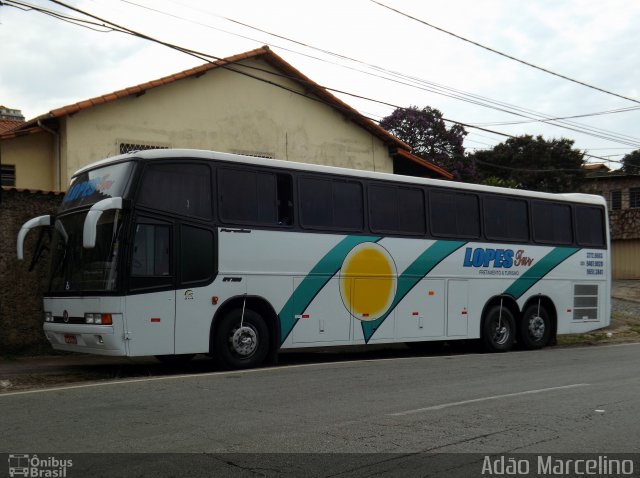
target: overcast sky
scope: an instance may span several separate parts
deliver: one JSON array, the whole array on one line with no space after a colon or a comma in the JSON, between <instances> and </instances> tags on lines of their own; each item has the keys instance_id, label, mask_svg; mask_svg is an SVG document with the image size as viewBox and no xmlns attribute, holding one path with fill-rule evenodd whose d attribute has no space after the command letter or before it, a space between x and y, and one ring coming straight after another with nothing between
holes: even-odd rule
<instances>
[{"instance_id":1,"label":"overcast sky","mask_svg":"<svg viewBox=\"0 0 640 478\"><path fill-rule=\"evenodd\" d=\"M320 85L377 100L369 101L342 94L336 95L371 118L380 119L398 106L430 106L441 110L446 118L508 134L541 134L547 138L565 137L575 140L575 146L593 155L619 161L624 154L640 148L640 103L599 92L551 75L475 46L366 0L325 0L319 3L300 0L234 0L229 2L186 0L68 0L74 6L153 37L219 57L232 55L268 44L278 54ZM378 0L384 4L450 32L573 79L640 101L640 2L636 0L450 0L442 1ZM187 55L122 33L93 31L32 11L23 11L6 5L0 7L0 105L21 110L28 120L55 108L180 71L203 62ZM572 119L568 130L432 92L433 84L458 90L457 95L476 95L487 101L506 103L501 109L521 109L555 118L633 108L629 111ZM493 133L467 128L466 150L490 148L506 138ZM76 17L80 15L46 0L24 0L29 3ZM390 73L374 69L371 65L401 74L390 82ZM309 45L304 47L276 35ZM358 60L354 62L322 51Z\"/></svg>"}]
</instances>

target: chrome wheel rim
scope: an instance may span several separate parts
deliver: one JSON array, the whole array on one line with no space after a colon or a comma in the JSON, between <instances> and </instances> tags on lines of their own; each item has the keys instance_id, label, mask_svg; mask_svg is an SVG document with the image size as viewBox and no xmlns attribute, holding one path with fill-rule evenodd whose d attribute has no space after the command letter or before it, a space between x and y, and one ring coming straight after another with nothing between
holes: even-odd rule
<instances>
[{"instance_id":1,"label":"chrome wheel rim","mask_svg":"<svg viewBox=\"0 0 640 478\"><path fill-rule=\"evenodd\" d=\"M509 328L505 325L500 323L500 321L496 321L495 326L493 330L493 342L498 345L503 345L508 342L510 336L510 332Z\"/></svg>"},{"instance_id":2,"label":"chrome wheel rim","mask_svg":"<svg viewBox=\"0 0 640 478\"><path fill-rule=\"evenodd\" d=\"M538 341L542 339L544 335L545 331L545 323L543 319L539 316L534 316L529 319L528 329L530 337Z\"/></svg>"},{"instance_id":3,"label":"chrome wheel rim","mask_svg":"<svg viewBox=\"0 0 640 478\"><path fill-rule=\"evenodd\" d=\"M235 329L230 337L230 346L232 351L240 357L249 357L256 351L258 344L258 338L256 330L252 327L244 325L246 326L239 327Z\"/></svg>"}]
</instances>

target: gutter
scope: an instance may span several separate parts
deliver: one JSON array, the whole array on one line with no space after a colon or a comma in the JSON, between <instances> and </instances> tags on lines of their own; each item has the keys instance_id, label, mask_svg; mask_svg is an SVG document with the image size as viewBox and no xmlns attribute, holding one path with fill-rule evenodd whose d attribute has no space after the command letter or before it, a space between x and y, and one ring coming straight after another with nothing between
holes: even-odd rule
<instances>
[{"instance_id":1,"label":"gutter","mask_svg":"<svg viewBox=\"0 0 640 478\"><path fill-rule=\"evenodd\" d=\"M57 191L62 191L61 184L61 165L60 142L60 133L44 125L41 120L37 120L37 125L43 130L49 133L53 136L54 140L54 173L55 171L54 186Z\"/></svg>"}]
</instances>

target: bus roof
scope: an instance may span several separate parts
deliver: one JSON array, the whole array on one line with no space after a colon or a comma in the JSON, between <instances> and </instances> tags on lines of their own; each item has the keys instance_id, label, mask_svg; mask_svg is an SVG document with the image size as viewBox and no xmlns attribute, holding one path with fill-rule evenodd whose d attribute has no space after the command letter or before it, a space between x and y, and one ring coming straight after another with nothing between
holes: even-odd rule
<instances>
[{"instance_id":1,"label":"bus roof","mask_svg":"<svg viewBox=\"0 0 640 478\"><path fill-rule=\"evenodd\" d=\"M76 171L73 176L110 164L141 159L148 160L179 158L185 158L221 161L287 169L292 170L336 174L358 178L385 180L414 184L438 186L465 191L485 192L552 200L601 205L606 207L606 201L602 196L579 193L569 193L559 194L490 186L428 178L424 178L330 166L305 163L204 150L190 149L154 149L128 153L107 158L90 164Z\"/></svg>"}]
</instances>

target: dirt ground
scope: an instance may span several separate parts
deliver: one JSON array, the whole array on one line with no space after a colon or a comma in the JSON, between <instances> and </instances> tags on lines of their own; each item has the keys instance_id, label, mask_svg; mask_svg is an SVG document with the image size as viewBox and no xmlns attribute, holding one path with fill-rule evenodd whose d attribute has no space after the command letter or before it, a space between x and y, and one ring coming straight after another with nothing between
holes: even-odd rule
<instances>
[{"instance_id":1,"label":"dirt ground","mask_svg":"<svg viewBox=\"0 0 640 478\"><path fill-rule=\"evenodd\" d=\"M206 373L215 370L212 361L205 357L199 357L185 365L163 365L154 358L131 359L120 357L108 357L73 354L53 354L48 356L26 357L0 357L0 394L33 389L39 389L153 376ZM557 346L562 347L640 342L640 281L615 281L612 292L612 318L610 326L590 333L558 336ZM402 344L376 347L372 350L342 353L331 350L326 353L318 352L313 353L281 354L281 364L364 359L416 355ZM432 352L436 354L459 353L469 353L475 351L474 347L454 346Z\"/></svg>"}]
</instances>

